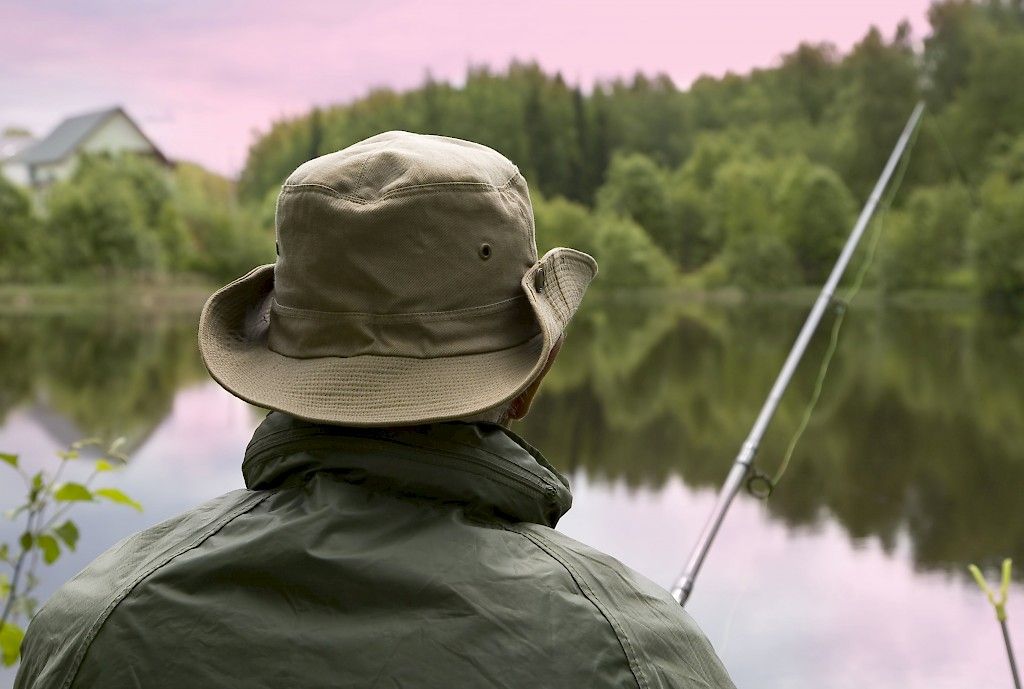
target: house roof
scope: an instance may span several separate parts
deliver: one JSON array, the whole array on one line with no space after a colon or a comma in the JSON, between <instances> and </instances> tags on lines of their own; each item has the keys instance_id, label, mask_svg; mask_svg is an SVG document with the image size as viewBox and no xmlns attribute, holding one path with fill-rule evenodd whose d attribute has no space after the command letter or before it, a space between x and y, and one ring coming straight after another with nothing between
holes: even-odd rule
<instances>
[{"instance_id":1,"label":"house roof","mask_svg":"<svg viewBox=\"0 0 1024 689\"><path fill-rule=\"evenodd\" d=\"M40 164L58 162L73 154L77 149L90 135L111 118L119 114L123 115L153 147L154 151L163 159L162 154L127 114L121 107L113 107L71 117L64 120L46 137L16 154L12 160L26 164Z\"/></svg>"}]
</instances>

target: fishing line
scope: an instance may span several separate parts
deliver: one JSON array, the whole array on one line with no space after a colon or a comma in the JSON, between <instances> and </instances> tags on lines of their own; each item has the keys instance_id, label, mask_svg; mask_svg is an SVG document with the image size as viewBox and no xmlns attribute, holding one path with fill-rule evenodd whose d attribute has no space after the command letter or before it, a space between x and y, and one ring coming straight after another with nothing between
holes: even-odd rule
<instances>
[{"instance_id":1,"label":"fishing line","mask_svg":"<svg viewBox=\"0 0 1024 689\"><path fill-rule=\"evenodd\" d=\"M821 362L812 393L801 419L774 474L770 477L754 467L746 485L749 494L762 499L769 498L776 486L789 468L797 446L808 426L820 399L829 368L838 347L839 337L847 311L862 287L866 276L874 261L891 205L903 182L920 129L914 131L904 156L901 160L894 181L885 198L863 260L850 287L842 298L833 297L833 305L836 315L832 326L826 351Z\"/></svg>"},{"instance_id":2,"label":"fishing line","mask_svg":"<svg viewBox=\"0 0 1024 689\"><path fill-rule=\"evenodd\" d=\"M714 505L682 572L671 589L672 597L684 607L694 588L699 573L729 508L740 489L747 485L758 449L773 418L827 309L838 301L835 297L839 291L843 276L850 264L880 205L884 200L886 208L891 205L892 196L885 193L895 173L899 172L901 180L906 167L903 161L908 146L916 137L924 107L924 102L918 102L909 117L850 233L826 281L822 286L770 390L719 491ZM858 291L863 280L863 275L854 284ZM763 485L770 486L769 479L762 478Z\"/></svg>"},{"instance_id":3,"label":"fishing line","mask_svg":"<svg viewBox=\"0 0 1024 689\"><path fill-rule=\"evenodd\" d=\"M850 287L842 298L833 297L833 305L836 315L831 328L827 347L821 362L812 393L799 424L775 473L770 477L753 467L746 483L747 492L765 502L789 467L797 446L808 426L821 396L830 365L838 347L839 337L849 306L860 291L870 268L874 261L891 205L902 184L920 128L914 132L894 177L894 182L887 193L883 203L863 260ZM748 578L742 589L736 594L724 628L720 652L724 653L731 639L734 619L741 602L749 593L753 580Z\"/></svg>"}]
</instances>

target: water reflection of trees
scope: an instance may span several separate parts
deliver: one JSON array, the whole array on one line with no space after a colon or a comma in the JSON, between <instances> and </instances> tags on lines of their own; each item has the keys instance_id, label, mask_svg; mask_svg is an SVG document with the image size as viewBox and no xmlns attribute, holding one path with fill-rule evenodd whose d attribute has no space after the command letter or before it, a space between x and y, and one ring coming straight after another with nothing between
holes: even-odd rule
<instances>
[{"instance_id":1,"label":"water reflection of trees","mask_svg":"<svg viewBox=\"0 0 1024 689\"><path fill-rule=\"evenodd\" d=\"M820 404L783 484L768 504L769 514L793 527L812 527L827 516L839 522L854 539L874 537L891 550L902 532L909 535L915 561L923 567L960 570L967 561L995 562L1005 555L1024 559L1024 523L1020 510L1024 471L1024 385L1019 377L1024 341L1019 325L992 322L977 314L882 309L857 311L849 319ZM584 312L568 338L563 355L523 431L560 466L637 485L661 485L672 475L680 475L688 485L715 487L722 480L785 355L805 312L798 308L757 306L715 307L662 301L658 304L610 303ZM798 374L760 453L760 463L772 471L797 423L810 390L825 342L819 337Z\"/></svg>"},{"instance_id":2,"label":"water reflection of trees","mask_svg":"<svg viewBox=\"0 0 1024 689\"><path fill-rule=\"evenodd\" d=\"M204 376L197 350L195 317L138 312L118 313L101 313L24 316L0 317L0 358L3 384L0 388L0 421L14 408L25 407L64 443L80 437L125 435L135 445L148 435L169 412L177 389Z\"/></svg>"},{"instance_id":3,"label":"water reflection of trees","mask_svg":"<svg viewBox=\"0 0 1024 689\"><path fill-rule=\"evenodd\" d=\"M901 533L909 534L917 563L928 568L960 568L968 561L994 562L1006 554L1024 560L1024 525L1019 506L1024 477L1024 388L1019 375L1024 347L1021 325L993 322L975 314L859 309L851 314L820 405L783 484L768 504L769 514L793 528L812 527L827 517L838 521L854 539L872 537L891 549ZM717 487L751 423L803 317L803 308L757 305L724 307L677 300L605 300L589 304L574 324L564 350L523 430L559 466L635 486L660 486L675 474L691 486ZM14 408L27 408L60 436L126 434L138 444L167 416L179 388L206 378L196 347L195 316L97 313L0 317L0 421ZM773 470L801 414L825 343L821 337L814 344L761 450L760 461Z\"/></svg>"}]
</instances>

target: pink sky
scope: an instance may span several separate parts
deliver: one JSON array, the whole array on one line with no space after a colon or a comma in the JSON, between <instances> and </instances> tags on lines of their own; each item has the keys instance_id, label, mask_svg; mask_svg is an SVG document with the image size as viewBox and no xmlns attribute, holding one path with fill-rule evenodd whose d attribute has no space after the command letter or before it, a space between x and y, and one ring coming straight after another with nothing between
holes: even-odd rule
<instances>
[{"instance_id":1,"label":"pink sky","mask_svg":"<svg viewBox=\"0 0 1024 689\"><path fill-rule=\"evenodd\" d=\"M847 50L874 23L889 36L900 19L910 19L918 40L926 33L927 0L808 1L777 3L732 0L659 2L560 2L537 0L494 2L459 0L372 2L197 0L0 0L0 125L22 124L43 135L65 115L121 103L170 157L194 160L223 173L238 172L255 131L266 130L274 119L303 112L312 106L352 100L374 86L411 87L421 82L428 69L435 77L459 81L470 62L503 67L513 58L536 60L547 70L561 70L566 79L587 85L598 79L644 72L666 72L681 86L699 76L769 66L801 41L830 41Z\"/></svg>"}]
</instances>

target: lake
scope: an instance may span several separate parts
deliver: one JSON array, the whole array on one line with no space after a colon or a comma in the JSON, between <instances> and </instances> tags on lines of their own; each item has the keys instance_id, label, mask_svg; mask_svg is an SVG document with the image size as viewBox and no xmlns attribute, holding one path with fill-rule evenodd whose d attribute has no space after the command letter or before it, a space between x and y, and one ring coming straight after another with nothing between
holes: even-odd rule
<instances>
[{"instance_id":1,"label":"lake","mask_svg":"<svg viewBox=\"0 0 1024 689\"><path fill-rule=\"evenodd\" d=\"M687 608L710 637L739 687L953 688L1011 686L1005 655L994 614L965 571L971 561L992 567L1008 555L1019 564L1009 603L1011 632L1024 658L1024 411L1024 325L974 310L864 305L851 310L819 406L782 482L768 502L741 494L730 512ZM559 530L610 553L667 589L679 574L715 497L807 310L805 306L771 302L716 303L663 295L595 295L581 312L529 418L515 428L571 478L575 502ZM97 308L81 314L0 315L0 451L20 453L29 466L52 461L54 453L82 436L127 436L131 463L109 480L146 505L143 513L110 505L81 505L74 510L83 535L77 550L40 573L43 598L116 540L241 484L241 453L264 413L228 395L208 379L195 346L197 314ZM811 392L825 344L826 322L799 372L759 453L758 464L770 473L775 469ZM16 476L0 465L0 506L10 506L19 494ZM13 682L13 671L0 671L0 687ZM13 526L3 523L0 540L12 540Z\"/></svg>"}]
</instances>

